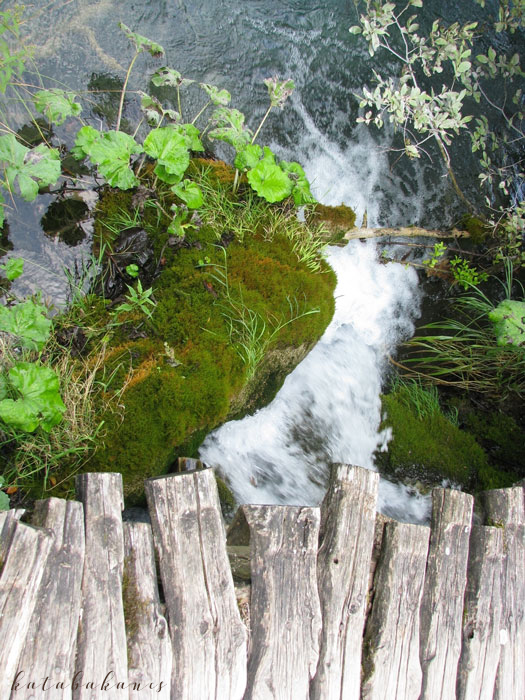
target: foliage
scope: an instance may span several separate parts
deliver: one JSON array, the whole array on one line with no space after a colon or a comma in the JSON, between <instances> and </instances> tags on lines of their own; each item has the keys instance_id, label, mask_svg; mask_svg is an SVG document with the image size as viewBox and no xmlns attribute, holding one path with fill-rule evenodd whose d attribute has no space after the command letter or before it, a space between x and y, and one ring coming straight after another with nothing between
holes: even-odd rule
<instances>
[{"instance_id":1,"label":"foliage","mask_svg":"<svg viewBox=\"0 0 525 700\"><path fill-rule=\"evenodd\" d=\"M78 159L89 157L98 167L99 171L108 181L110 185L125 190L136 186L140 183L130 167L130 158L132 154L138 154L143 152L143 148L130 136L120 131L109 131L102 133L88 125L81 128L77 135L72 153Z\"/></svg>"},{"instance_id":2,"label":"foliage","mask_svg":"<svg viewBox=\"0 0 525 700\"><path fill-rule=\"evenodd\" d=\"M127 285L129 293L126 297L127 302L119 305L116 310L117 313L124 312L130 312L139 311L151 319L152 315L152 312L149 306L155 306L155 302L151 297L153 292L152 288L143 290L141 281L137 280L137 289L129 285Z\"/></svg>"},{"instance_id":3,"label":"foliage","mask_svg":"<svg viewBox=\"0 0 525 700\"><path fill-rule=\"evenodd\" d=\"M501 325L504 320L513 325L513 317L508 319L508 305L504 303L495 306L480 288L471 287L469 293L462 294L454 300L455 317L422 326L414 337L404 344L410 353L404 368L410 376L418 376L425 381L490 395L495 400L502 401L511 395L521 398L525 395L525 348L521 345L501 341L509 332L509 324ZM513 289L512 265L508 262L505 282L499 281L507 302L511 300ZM521 336L519 325L511 330L511 337Z\"/></svg>"},{"instance_id":4,"label":"foliage","mask_svg":"<svg viewBox=\"0 0 525 700\"><path fill-rule=\"evenodd\" d=\"M488 318L492 322L497 339L497 344L500 346L510 345L521 346L525 344L525 302L505 299L494 309L488 313Z\"/></svg>"},{"instance_id":5,"label":"foliage","mask_svg":"<svg viewBox=\"0 0 525 700\"><path fill-rule=\"evenodd\" d=\"M50 336L52 323L47 317L47 308L38 301L27 299L10 307L0 305L0 330L10 334L14 337L15 344L22 348L41 350Z\"/></svg>"},{"instance_id":6,"label":"foliage","mask_svg":"<svg viewBox=\"0 0 525 700\"><path fill-rule=\"evenodd\" d=\"M481 29L476 22L446 26L440 18L435 20L427 37L420 30L418 14L409 14L413 8L423 8L423 0L408 0L400 10L393 2L365 0L359 5L364 8L359 24L350 28L352 34L361 34L367 42L371 58L378 51L385 51L402 67L397 77L386 77L374 71L375 85L374 89L364 88L360 98L360 106L365 112L357 120L381 128L387 120L400 131L403 141L400 151L410 158L418 158L427 153L427 145L432 141L436 143L456 191L469 210L473 208L464 195L457 182L449 149L454 139L473 124L474 128L469 131L472 151L479 154L480 182L488 188L487 215L498 241L498 249L500 257L511 256L517 265L523 261L522 236L524 228L523 203L514 197L511 182L515 176L522 180L520 164L500 155L518 152L525 136L523 129L524 116L519 79L525 75L521 68L519 55L498 54L491 46L486 53L478 52L476 40ZM494 25L495 32L514 31L522 26L522 3L501 2L499 18ZM501 88L502 102L498 104L490 99L487 87L491 82ZM430 82L429 77L440 75L441 88ZM477 103L482 104L484 113L480 117ZM498 195L507 199L504 204L498 203ZM482 7L485 0L476 0Z\"/></svg>"},{"instance_id":7,"label":"foliage","mask_svg":"<svg viewBox=\"0 0 525 700\"><path fill-rule=\"evenodd\" d=\"M5 93L8 86L14 77L19 78L22 74L24 70L26 61L29 57L29 52L20 42L20 23L22 14L22 10L19 6L6 11L0 12L0 92ZM15 44L17 50L14 50L13 43Z\"/></svg>"},{"instance_id":8,"label":"foliage","mask_svg":"<svg viewBox=\"0 0 525 700\"><path fill-rule=\"evenodd\" d=\"M10 510L10 500L8 494L3 491L5 484L4 478L0 474L0 511L5 510Z\"/></svg>"},{"instance_id":9,"label":"foliage","mask_svg":"<svg viewBox=\"0 0 525 700\"><path fill-rule=\"evenodd\" d=\"M75 94L71 92L66 92L57 88L53 88L46 90L42 90L35 93L34 98L34 103L36 110L46 116L49 121L60 126L67 117L75 116L79 116L82 110L81 105L75 101Z\"/></svg>"}]
</instances>

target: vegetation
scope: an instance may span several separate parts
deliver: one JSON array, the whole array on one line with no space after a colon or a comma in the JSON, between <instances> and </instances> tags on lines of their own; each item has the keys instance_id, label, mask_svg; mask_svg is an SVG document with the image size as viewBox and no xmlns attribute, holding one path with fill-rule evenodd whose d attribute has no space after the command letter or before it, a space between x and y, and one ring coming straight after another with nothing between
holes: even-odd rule
<instances>
[{"instance_id":1,"label":"vegetation","mask_svg":"<svg viewBox=\"0 0 525 700\"><path fill-rule=\"evenodd\" d=\"M135 49L122 87L115 128L101 131L88 124L80 125L71 154L78 160L88 161L104 181L96 211L93 257L81 280L71 276L73 296L69 310L53 317L39 299L18 300L12 296L0 309L3 367L0 377L0 433L4 484L11 494L22 488L39 497L44 491L67 495L73 474L80 469L123 471L126 495L139 499L144 478L166 472L179 446L186 446L257 396L259 379L264 376L276 391L291 368L289 348L296 348L295 361L313 345L332 317L335 279L321 255L329 236L318 215L308 223L298 221L297 208L314 202L300 164L276 161L273 152L254 143L273 106L282 106L294 87L291 80L266 79L270 100L268 111L254 133L244 124L245 116L229 106L230 94L213 86L199 85L209 100L191 120L183 121L181 92L194 82L168 67L158 69L151 80L156 87L175 91L178 111L164 107L158 99L141 93L141 104L149 127L144 136L124 132L123 106L131 70L141 52L162 57L163 47L120 25ZM61 152L46 141L40 124L34 119L43 141L29 149L5 122L0 140L1 184L10 197L18 193L28 201L61 176ZM54 125L80 116L82 107L75 94L54 88L25 93L25 103ZM223 140L235 149L234 168L221 162L195 157L205 149L196 123L210 106L216 107L203 129L209 139ZM22 54L2 88L16 91L26 54ZM19 261L11 259L2 267L9 280L21 272ZM9 208L5 201L1 207L2 219Z\"/></svg>"}]
</instances>

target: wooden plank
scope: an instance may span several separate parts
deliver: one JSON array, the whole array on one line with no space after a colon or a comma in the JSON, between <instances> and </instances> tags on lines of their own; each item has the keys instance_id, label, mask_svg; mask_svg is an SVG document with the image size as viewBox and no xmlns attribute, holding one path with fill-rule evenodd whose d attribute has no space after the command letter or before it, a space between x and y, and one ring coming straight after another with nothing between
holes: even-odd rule
<instances>
[{"instance_id":1,"label":"wooden plank","mask_svg":"<svg viewBox=\"0 0 525 700\"><path fill-rule=\"evenodd\" d=\"M393 522L385 525L381 554L377 565L374 583L375 594L370 615L367 621L364 646L362 700L418 700L421 690L422 674L419 656L419 619L430 533L429 527Z\"/></svg>"},{"instance_id":2,"label":"wooden plank","mask_svg":"<svg viewBox=\"0 0 525 700\"><path fill-rule=\"evenodd\" d=\"M343 697L352 700L360 698L360 688L362 640L364 626L374 534L379 475L374 471L337 463L332 468L329 487L322 506L321 544L318 557L318 582L323 624L318 668L311 689L312 700Z\"/></svg>"},{"instance_id":3,"label":"wooden plank","mask_svg":"<svg viewBox=\"0 0 525 700\"><path fill-rule=\"evenodd\" d=\"M501 528L503 537L502 590L502 608L500 636L501 651L499 668L496 680L494 700L512 700L525 698L525 529L524 494L522 486L500 490L488 491L483 494L488 523Z\"/></svg>"},{"instance_id":4,"label":"wooden plank","mask_svg":"<svg viewBox=\"0 0 525 700\"><path fill-rule=\"evenodd\" d=\"M420 621L420 653L423 675L421 700L455 700L457 670L461 649L463 606L466 578L473 504L473 496L455 490L433 489L432 502L431 534Z\"/></svg>"},{"instance_id":5,"label":"wooden plank","mask_svg":"<svg viewBox=\"0 0 525 700\"><path fill-rule=\"evenodd\" d=\"M17 681L23 682L20 671L29 673L30 669L19 668L18 663L28 630L45 566L54 539L50 532L21 523L12 516L4 518L4 522L0 536L0 551L2 552L0 567L0 698L9 698L14 683L15 689Z\"/></svg>"},{"instance_id":6,"label":"wooden plank","mask_svg":"<svg viewBox=\"0 0 525 700\"><path fill-rule=\"evenodd\" d=\"M173 650L172 697L182 700L211 699L224 700L242 698L246 682L246 631L239 615L226 548L226 539L214 474L210 468L200 471L146 480L145 486L167 609Z\"/></svg>"},{"instance_id":7,"label":"wooden plank","mask_svg":"<svg viewBox=\"0 0 525 700\"><path fill-rule=\"evenodd\" d=\"M24 647L20 656L19 667L23 674L19 680L36 679L42 684L41 691L54 700L72 697L71 682L74 676L76 644L81 604L81 586L84 562L84 519L82 503L52 498L44 501L37 501L32 519L33 525L48 528L55 536L42 578ZM20 692L13 692L11 698L20 698Z\"/></svg>"},{"instance_id":8,"label":"wooden plank","mask_svg":"<svg viewBox=\"0 0 525 700\"><path fill-rule=\"evenodd\" d=\"M458 700L492 700L500 655L501 582L503 547L503 534L501 528L473 526L471 536L463 621L462 650L458 670L457 695Z\"/></svg>"},{"instance_id":9,"label":"wooden plank","mask_svg":"<svg viewBox=\"0 0 525 700\"><path fill-rule=\"evenodd\" d=\"M130 690L131 697L140 690L140 699L145 700L149 698L169 700L172 668L172 651L167 622L161 610L157 582L152 532L150 524L137 522L124 522L124 541L125 551L123 589L123 598L128 644L128 658Z\"/></svg>"},{"instance_id":10,"label":"wooden plank","mask_svg":"<svg viewBox=\"0 0 525 700\"><path fill-rule=\"evenodd\" d=\"M248 666L248 678L245 700L301 700L309 697L309 684L318 662L321 613L317 589L316 566L320 513L319 508L274 506L243 506L251 533L252 561L251 610L251 650Z\"/></svg>"},{"instance_id":11,"label":"wooden plank","mask_svg":"<svg viewBox=\"0 0 525 700\"><path fill-rule=\"evenodd\" d=\"M122 581L124 553L122 515L123 506L122 475L115 473L90 473L77 476L76 483L77 494L84 506L85 532L85 562L82 583L83 602L78 637L78 649L76 663L77 687L72 690L75 700L95 700L109 692L115 695L128 681L127 651L122 596Z\"/></svg>"}]
</instances>

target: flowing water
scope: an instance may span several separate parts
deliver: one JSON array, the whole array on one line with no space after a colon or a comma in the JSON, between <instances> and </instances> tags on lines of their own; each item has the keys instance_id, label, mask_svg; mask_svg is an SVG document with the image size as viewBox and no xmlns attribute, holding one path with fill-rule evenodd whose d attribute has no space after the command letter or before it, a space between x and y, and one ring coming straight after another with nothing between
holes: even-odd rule
<instances>
[{"instance_id":1,"label":"flowing water","mask_svg":"<svg viewBox=\"0 0 525 700\"><path fill-rule=\"evenodd\" d=\"M355 125L359 105L354 94L371 81L371 64L366 48L347 32L358 16L350 0L186 0L154 0L144 3L109 0L42 0L29 6L30 27L40 73L81 92L112 88L116 92L91 92L93 111L84 115L92 125L110 124L131 51L116 25L119 20L166 47L166 64L177 68L183 75L228 89L233 95L232 105L246 112L248 125L254 129L266 109L267 95L262 80L270 75L293 77L297 88L285 110L273 113L260 137L282 158L302 161L317 197L326 204L346 204L354 208L360 222L367 211L369 225L405 225L442 226L452 223L460 210L437 162L397 163L388 151L394 136L387 131L373 133ZM420 302L415 272L397 264L381 265L374 244L353 243L345 248L329 250L328 258L338 276L336 314L322 341L287 379L273 404L240 422L227 424L208 437L200 452L205 461L217 465L226 474L239 500L278 503L316 503L321 499L330 461L346 461L374 469L373 450L386 446L388 435L380 432L380 393L386 355L412 333ZM10 213L10 237L15 252L35 265L15 288L20 294L40 288L59 303L65 301L63 266L78 263L89 248L90 210L80 225L86 236L75 236L71 245L44 233L41 224L52 197L40 197L35 208L17 201L18 211ZM401 486L381 482L380 509L402 520L423 521L428 515L428 500ZM160 64L150 57L140 57L131 78L130 89L147 89L146 79ZM424 2L428 16L465 20L456 2ZM197 113L202 95L188 91L182 102L187 115ZM459 175L467 189L472 181L472 163L466 154ZM132 98L126 102L125 118L132 124L140 119ZM71 145L73 132L62 126L56 134ZM9 105L10 114L24 121L23 108ZM393 68L385 63L380 68L388 73Z\"/></svg>"}]
</instances>

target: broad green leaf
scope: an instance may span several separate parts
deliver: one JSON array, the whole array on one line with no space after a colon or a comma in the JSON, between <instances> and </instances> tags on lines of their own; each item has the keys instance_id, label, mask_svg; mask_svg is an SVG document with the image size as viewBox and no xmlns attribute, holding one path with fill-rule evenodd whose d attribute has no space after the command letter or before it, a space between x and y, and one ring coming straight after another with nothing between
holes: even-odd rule
<instances>
[{"instance_id":1,"label":"broad green leaf","mask_svg":"<svg viewBox=\"0 0 525 700\"><path fill-rule=\"evenodd\" d=\"M22 258L11 258L4 264L0 264L0 270L3 270L7 279L11 281L19 277L23 273L24 261Z\"/></svg>"},{"instance_id":2,"label":"broad green leaf","mask_svg":"<svg viewBox=\"0 0 525 700\"><path fill-rule=\"evenodd\" d=\"M154 171L160 179L171 184L178 182L186 170L189 164L189 151L186 141L187 137L171 127L161 127L153 130L149 133L144 142L144 151L153 158L157 159L158 164Z\"/></svg>"},{"instance_id":3,"label":"broad green leaf","mask_svg":"<svg viewBox=\"0 0 525 700\"><path fill-rule=\"evenodd\" d=\"M119 27L125 34L127 37L135 46L137 53L146 51L154 57L159 57L165 54L164 48L160 45L152 41L141 35L134 32L120 21Z\"/></svg>"},{"instance_id":4,"label":"broad green leaf","mask_svg":"<svg viewBox=\"0 0 525 700\"><path fill-rule=\"evenodd\" d=\"M238 110L226 107L220 107L213 112L212 119L217 127L208 132L208 137L225 141L231 145L238 151L251 142L252 132L244 125L245 115Z\"/></svg>"},{"instance_id":5,"label":"broad green leaf","mask_svg":"<svg viewBox=\"0 0 525 700\"><path fill-rule=\"evenodd\" d=\"M27 201L33 201L38 194L39 188L55 183L60 176L60 159L58 151L41 144L34 148L29 149L19 143L13 134L7 134L0 137L0 159L4 164L6 181L10 190L14 191L17 183L21 196Z\"/></svg>"},{"instance_id":6,"label":"broad green leaf","mask_svg":"<svg viewBox=\"0 0 525 700\"><path fill-rule=\"evenodd\" d=\"M231 95L227 90L223 89L221 90L215 86L209 84L199 83L200 87L207 93L210 100L214 105L226 106L230 103L231 99Z\"/></svg>"},{"instance_id":7,"label":"broad green leaf","mask_svg":"<svg viewBox=\"0 0 525 700\"><path fill-rule=\"evenodd\" d=\"M41 113L51 122L60 126L68 116L79 116L82 110L80 104L75 101L75 93L69 92L54 88L47 90L39 91L34 96L34 104L37 111Z\"/></svg>"},{"instance_id":8,"label":"broad green leaf","mask_svg":"<svg viewBox=\"0 0 525 700\"><path fill-rule=\"evenodd\" d=\"M503 300L488 316L493 325L497 338L497 344L501 346L509 344L519 346L525 346L525 302L510 300Z\"/></svg>"},{"instance_id":9,"label":"broad green leaf","mask_svg":"<svg viewBox=\"0 0 525 700\"><path fill-rule=\"evenodd\" d=\"M288 176L275 162L275 158L269 149L265 147L265 156L252 170L248 171L247 176L249 183L259 196L263 197L267 201L272 203L282 200L291 194L292 188L292 183Z\"/></svg>"},{"instance_id":10,"label":"broad green leaf","mask_svg":"<svg viewBox=\"0 0 525 700\"><path fill-rule=\"evenodd\" d=\"M349 28L349 32L355 35L361 34L362 32L362 28L359 26L355 25Z\"/></svg>"},{"instance_id":11,"label":"broad green leaf","mask_svg":"<svg viewBox=\"0 0 525 700\"><path fill-rule=\"evenodd\" d=\"M6 307L0 304L0 330L10 333L18 339L18 344L25 348L32 349L41 350L50 335L52 323L46 316L47 312L46 307L29 299L10 307Z\"/></svg>"},{"instance_id":12,"label":"broad green leaf","mask_svg":"<svg viewBox=\"0 0 525 700\"><path fill-rule=\"evenodd\" d=\"M0 491L0 511L10 510L10 500L8 494L3 491ZM3 477L0 477L1 481L0 484L0 488L3 487L4 483L3 481Z\"/></svg>"},{"instance_id":13,"label":"broad green leaf","mask_svg":"<svg viewBox=\"0 0 525 700\"><path fill-rule=\"evenodd\" d=\"M282 107L287 99L292 93L295 87L293 80L289 79L285 79L281 81L276 77L264 79L264 83L268 89L271 105L274 107Z\"/></svg>"},{"instance_id":14,"label":"broad green leaf","mask_svg":"<svg viewBox=\"0 0 525 700\"><path fill-rule=\"evenodd\" d=\"M301 206L308 203L315 203L315 199L311 193L310 186L305 174L304 170L300 164L296 162L291 162L281 161L279 165L283 171L287 173L293 184L292 195L297 206Z\"/></svg>"},{"instance_id":15,"label":"broad green leaf","mask_svg":"<svg viewBox=\"0 0 525 700\"><path fill-rule=\"evenodd\" d=\"M174 69L167 67L162 67L156 71L154 75L151 78L152 83L156 86L160 87L164 86L181 87L192 84L194 81L190 79L183 78L180 72Z\"/></svg>"},{"instance_id":16,"label":"broad green leaf","mask_svg":"<svg viewBox=\"0 0 525 700\"><path fill-rule=\"evenodd\" d=\"M203 205L203 195L201 190L196 183L189 180L185 180L177 185L175 185L170 189L185 202L189 209L196 209Z\"/></svg>"},{"instance_id":17,"label":"broad green leaf","mask_svg":"<svg viewBox=\"0 0 525 700\"><path fill-rule=\"evenodd\" d=\"M62 416L66 409L59 392L59 381L57 376L50 368L27 362L18 362L8 372L9 383L22 397L17 399L3 399L0 403L0 417L6 423L27 432L32 432L39 426L47 432L62 420Z\"/></svg>"},{"instance_id":18,"label":"broad green leaf","mask_svg":"<svg viewBox=\"0 0 525 700\"><path fill-rule=\"evenodd\" d=\"M262 155L262 150L260 146L256 144L248 144L238 151L234 163L235 167L240 170L250 169L256 166Z\"/></svg>"},{"instance_id":19,"label":"broad green leaf","mask_svg":"<svg viewBox=\"0 0 525 700\"><path fill-rule=\"evenodd\" d=\"M110 131L101 133L89 126L80 128L75 142L76 146L73 150L75 157L80 158L83 154L88 155L92 162L98 166L98 170L107 180L111 186L125 190L136 186L139 182L130 167L130 159L132 154L138 154L143 151L142 147L130 136L121 131Z\"/></svg>"},{"instance_id":20,"label":"broad green leaf","mask_svg":"<svg viewBox=\"0 0 525 700\"><path fill-rule=\"evenodd\" d=\"M184 137L187 148L193 151L200 152L204 151L204 148L199 137L200 137L200 130L192 124L188 123L172 125L171 128Z\"/></svg>"}]
</instances>

